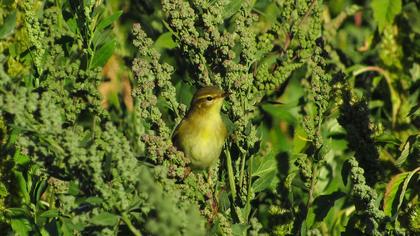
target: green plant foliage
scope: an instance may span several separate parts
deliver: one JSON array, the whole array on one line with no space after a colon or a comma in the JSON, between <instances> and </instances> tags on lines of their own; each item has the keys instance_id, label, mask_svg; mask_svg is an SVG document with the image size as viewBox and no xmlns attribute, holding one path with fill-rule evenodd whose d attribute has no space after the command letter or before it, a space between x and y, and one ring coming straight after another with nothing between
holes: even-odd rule
<instances>
[{"instance_id":1,"label":"green plant foliage","mask_svg":"<svg viewBox=\"0 0 420 236\"><path fill-rule=\"evenodd\" d=\"M74 0L15 1L3 0L0 4L0 233L8 235L293 235L415 235L420 232L419 211L420 125L420 32L419 3L407 0L337 1L300 0L294 1L213 0L109 1ZM210 170L191 170L190 163L171 141L175 127L187 113L194 92L205 85L215 85L231 93L222 107L222 116L230 132L220 159Z\"/></svg>"}]
</instances>

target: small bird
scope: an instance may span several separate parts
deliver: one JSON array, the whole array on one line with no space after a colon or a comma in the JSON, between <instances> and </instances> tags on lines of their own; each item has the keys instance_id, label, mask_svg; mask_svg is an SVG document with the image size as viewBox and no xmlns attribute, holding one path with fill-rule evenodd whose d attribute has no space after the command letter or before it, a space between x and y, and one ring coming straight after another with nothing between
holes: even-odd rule
<instances>
[{"instance_id":1,"label":"small bird","mask_svg":"<svg viewBox=\"0 0 420 236\"><path fill-rule=\"evenodd\" d=\"M225 141L227 136L227 130L220 113L224 98L229 94L214 86L208 86L200 89L196 92L192 100L190 108L187 114L178 125L174 133L173 138L174 144L183 151L185 155L191 162L192 168L203 169L208 168L219 158Z\"/></svg>"}]
</instances>

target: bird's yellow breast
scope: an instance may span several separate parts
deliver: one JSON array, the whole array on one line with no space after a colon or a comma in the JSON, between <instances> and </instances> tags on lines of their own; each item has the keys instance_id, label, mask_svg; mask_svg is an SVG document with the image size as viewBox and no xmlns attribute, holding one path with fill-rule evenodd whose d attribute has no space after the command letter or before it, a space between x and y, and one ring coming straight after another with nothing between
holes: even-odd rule
<instances>
[{"instance_id":1,"label":"bird's yellow breast","mask_svg":"<svg viewBox=\"0 0 420 236\"><path fill-rule=\"evenodd\" d=\"M191 160L192 166L200 168L206 168L212 165L219 157L227 134L227 130L219 112L214 112L210 111L205 114L193 114L189 117L185 118L180 125L177 134L178 132L179 145L184 152L187 158ZM200 115L200 117L193 117L196 115Z\"/></svg>"}]
</instances>

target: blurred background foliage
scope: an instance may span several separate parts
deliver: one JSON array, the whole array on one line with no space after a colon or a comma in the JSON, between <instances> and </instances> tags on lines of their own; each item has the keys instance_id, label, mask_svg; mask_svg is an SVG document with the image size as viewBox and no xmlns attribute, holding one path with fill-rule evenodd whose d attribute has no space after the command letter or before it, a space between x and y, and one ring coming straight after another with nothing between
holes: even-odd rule
<instances>
[{"instance_id":1,"label":"blurred background foliage","mask_svg":"<svg viewBox=\"0 0 420 236\"><path fill-rule=\"evenodd\" d=\"M210 1L200 0L125 1L53 0L36 1L0 0L0 231L7 235L338 235L416 235L420 233L419 179L420 167L420 104L420 2L405 0L339 0L333 1L299 0ZM187 159L171 143L172 130L185 114L195 89L211 83L233 93L222 110L230 133L224 152L209 182L205 172L189 172Z\"/></svg>"}]
</instances>

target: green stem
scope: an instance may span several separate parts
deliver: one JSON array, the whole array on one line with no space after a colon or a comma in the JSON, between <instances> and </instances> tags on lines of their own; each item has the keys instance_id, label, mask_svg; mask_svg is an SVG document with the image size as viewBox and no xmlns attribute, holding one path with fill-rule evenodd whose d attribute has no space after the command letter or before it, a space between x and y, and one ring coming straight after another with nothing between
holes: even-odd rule
<instances>
[{"instance_id":1,"label":"green stem","mask_svg":"<svg viewBox=\"0 0 420 236\"><path fill-rule=\"evenodd\" d=\"M248 213L248 215L245 217L249 218L250 207L251 207L250 203L251 199L251 193L252 175L252 170L253 160L253 156L251 156L249 162L249 174L248 179L247 194L246 203L245 208L246 206L246 211L244 211Z\"/></svg>"},{"instance_id":2,"label":"green stem","mask_svg":"<svg viewBox=\"0 0 420 236\"><path fill-rule=\"evenodd\" d=\"M312 174L311 178L310 187L308 195L308 198L306 206L306 218L305 223L307 223L307 218L309 214L308 214L313 202L314 196L314 192L317 176L317 166L314 162L312 165Z\"/></svg>"},{"instance_id":3,"label":"green stem","mask_svg":"<svg viewBox=\"0 0 420 236\"><path fill-rule=\"evenodd\" d=\"M140 236L142 235L140 231L136 229L134 225L131 222L127 214L125 213L122 214L122 219L128 227L132 233L136 236Z\"/></svg>"},{"instance_id":4,"label":"green stem","mask_svg":"<svg viewBox=\"0 0 420 236\"><path fill-rule=\"evenodd\" d=\"M245 158L245 155L242 154L241 157L241 166L239 178L239 185L242 189L243 180L244 176Z\"/></svg>"},{"instance_id":5,"label":"green stem","mask_svg":"<svg viewBox=\"0 0 420 236\"><path fill-rule=\"evenodd\" d=\"M232 165L232 161L231 156L229 150L225 149L225 153L227 160L227 165L228 173L229 183L232 195L232 198L235 199L236 195L236 188L234 178Z\"/></svg>"}]
</instances>

